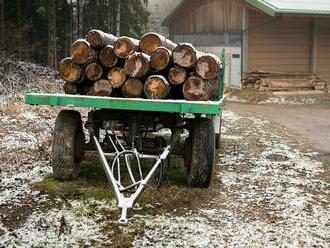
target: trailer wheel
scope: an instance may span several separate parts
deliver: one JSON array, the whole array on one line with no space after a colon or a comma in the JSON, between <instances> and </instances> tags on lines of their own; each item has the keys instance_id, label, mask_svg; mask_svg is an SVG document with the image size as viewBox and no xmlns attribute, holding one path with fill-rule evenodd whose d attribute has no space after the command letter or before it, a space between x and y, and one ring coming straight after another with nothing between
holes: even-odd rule
<instances>
[{"instance_id":1,"label":"trailer wheel","mask_svg":"<svg viewBox=\"0 0 330 248\"><path fill-rule=\"evenodd\" d=\"M58 179L64 180L68 180L73 179L77 177L79 173L79 163L83 158L85 138L83 133L81 116L79 112L71 110L62 110L58 115L56 120L55 127L53 135L53 139L52 152L51 162L53 169L54 176Z\"/></svg>"},{"instance_id":2,"label":"trailer wheel","mask_svg":"<svg viewBox=\"0 0 330 248\"><path fill-rule=\"evenodd\" d=\"M186 146L185 163L187 170L187 182L189 186L204 188L208 187L210 185L212 174L214 160L215 146L215 134L214 130L213 121L209 119L205 118L198 118L193 120L190 130L189 138L188 138Z\"/></svg>"}]
</instances>

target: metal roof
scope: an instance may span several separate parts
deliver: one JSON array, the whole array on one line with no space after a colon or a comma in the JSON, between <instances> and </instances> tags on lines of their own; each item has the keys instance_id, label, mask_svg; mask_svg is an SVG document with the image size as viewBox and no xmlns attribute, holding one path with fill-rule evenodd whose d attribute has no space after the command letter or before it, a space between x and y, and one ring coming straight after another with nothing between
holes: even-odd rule
<instances>
[{"instance_id":1,"label":"metal roof","mask_svg":"<svg viewBox=\"0 0 330 248\"><path fill-rule=\"evenodd\" d=\"M262 11L274 17L277 14L298 14L321 15L330 15L330 0L244 0L247 2L256 7ZM188 0L181 0L168 16L163 20L162 25L167 26L169 25L171 19L184 4Z\"/></svg>"}]
</instances>

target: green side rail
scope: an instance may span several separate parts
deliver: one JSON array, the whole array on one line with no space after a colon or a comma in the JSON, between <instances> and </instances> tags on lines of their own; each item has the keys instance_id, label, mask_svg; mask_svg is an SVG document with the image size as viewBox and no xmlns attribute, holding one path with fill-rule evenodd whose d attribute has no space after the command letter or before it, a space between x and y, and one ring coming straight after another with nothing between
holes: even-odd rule
<instances>
[{"instance_id":1,"label":"green side rail","mask_svg":"<svg viewBox=\"0 0 330 248\"><path fill-rule=\"evenodd\" d=\"M173 113L184 113L203 114L216 115L222 113L224 80L224 51L223 49L221 58L223 67L218 81L219 99L218 101L197 101L175 100L156 100L137 98L122 98L108 97L88 96L76 95L58 94L36 93L32 93L24 95L24 101L26 104L35 105L63 106L72 107L82 107L98 109L132 110L141 111L166 112Z\"/></svg>"}]
</instances>

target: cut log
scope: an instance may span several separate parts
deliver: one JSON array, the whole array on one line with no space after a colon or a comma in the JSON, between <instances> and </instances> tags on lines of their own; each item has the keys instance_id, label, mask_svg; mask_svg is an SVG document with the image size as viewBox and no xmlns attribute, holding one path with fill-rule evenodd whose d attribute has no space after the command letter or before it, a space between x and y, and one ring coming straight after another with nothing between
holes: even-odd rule
<instances>
[{"instance_id":1,"label":"cut log","mask_svg":"<svg viewBox=\"0 0 330 248\"><path fill-rule=\"evenodd\" d=\"M82 70L81 66L73 62L72 58L68 57L66 58L64 58L59 64L59 71L61 78L67 82L73 83L79 80L82 74Z\"/></svg>"},{"instance_id":2,"label":"cut log","mask_svg":"<svg viewBox=\"0 0 330 248\"><path fill-rule=\"evenodd\" d=\"M207 81L208 87L209 85L210 95L210 100L215 101L219 100L219 84L218 79L214 79Z\"/></svg>"},{"instance_id":3,"label":"cut log","mask_svg":"<svg viewBox=\"0 0 330 248\"><path fill-rule=\"evenodd\" d=\"M152 52L159 47L163 46L171 51L176 47L176 44L170 40L166 38L162 35L153 32L149 32L149 33L144 34L140 42L140 47L141 51L147 54L151 55Z\"/></svg>"},{"instance_id":4,"label":"cut log","mask_svg":"<svg viewBox=\"0 0 330 248\"><path fill-rule=\"evenodd\" d=\"M129 37L124 36L117 39L114 44L114 51L117 56L121 58L125 58L131 55L139 49L139 40L134 39Z\"/></svg>"},{"instance_id":5,"label":"cut log","mask_svg":"<svg viewBox=\"0 0 330 248\"><path fill-rule=\"evenodd\" d=\"M206 80L215 79L219 74L222 67L220 59L216 56L212 54L203 54L198 60L196 64L196 73L201 77Z\"/></svg>"},{"instance_id":6,"label":"cut log","mask_svg":"<svg viewBox=\"0 0 330 248\"><path fill-rule=\"evenodd\" d=\"M93 84L93 85L90 91L88 92L92 95L97 96L110 96L112 91L112 87L109 81L105 79L101 79L97 81Z\"/></svg>"},{"instance_id":7,"label":"cut log","mask_svg":"<svg viewBox=\"0 0 330 248\"><path fill-rule=\"evenodd\" d=\"M131 76L129 77L140 78L145 76L149 73L150 69L150 57L147 55L143 53L136 53L130 56L129 56L125 63L124 68L125 71L127 75Z\"/></svg>"},{"instance_id":8,"label":"cut log","mask_svg":"<svg viewBox=\"0 0 330 248\"><path fill-rule=\"evenodd\" d=\"M118 61L118 58L114 52L114 48L112 45L108 45L102 49L99 54L99 59L101 64L105 67L112 67L116 65Z\"/></svg>"},{"instance_id":9,"label":"cut log","mask_svg":"<svg viewBox=\"0 0 330 248\"><path fill-rule=\"evenodd\" d=\"M197 61L197 52L194 46L190 44L186 43L183 43L179 45L173 50L173 60L175 64L184 68L190 68L194 67Z\"/></svg>"},{"instance_id":10,"label":"cut log","mask_svg":"<svg viewBox=\"0 0 330 248\"><path fill-rule=\"evenodd\" d=\"M93 49L87 41L83 39L79 39L72 44L70 51L70 55L75 63L80 64L86 64L91 63L97 60L97 54L96 50Z\"/></svg>"},{"instance_id":11,"label":"cut log","mask_svg":"<svg viewBox=\"0 0 330 248\"><path fill-rule=\"evenodd\" d=\"M112 68L108 73L107 77L111 84L112 84L113 88L117 88L122 87L122 86L126 80L126 74L124 69L120 67L114 67L116 68Z\"/></svg>"},{"instance_id":12,"label":"cut log","mask_svg":"<svg viewBox=\"0 0 330 248\"><path fill-rule=\"evenodd\" d=\"M176 66L176 67L171 68L168 75L168 78L171 84L176 85L178 85L183 84L186 79L187 75L187 71L184 69L180 67Z\"/></svg>"},{"instance_id":13,"label":"cut log","mask_svg":"<svg viewBox=\"0 0 330 248\"><path fill-rule=\"evenodd\" d=\"M196 76L190 76L185 82L183 86L183 95L186 100L193 101L205 101L210 100L210 87L208 81L205 80L200 77Z\"/></svg>"},{"instance_id":14,"label":"cut log","mask_svg":"<svg viewBox=\"0 0 330 248\"><path fill-rule=\"evenodd\" d=\"M149 99L163 99L167 98L170 92L171 88L170 84L169 83L166 79L166 78L160 75L153 75L149 77L148 77L145 83L144 88L144 92L145 96Z\"/></svg>"},{"instance_id":15,"label":"cut log","mask_svg":"<svg viewBox=\"0 0 330 248\"><path fill-rule=\"evenodd\" d=\"M96 48L100 48L104 47L108 45L113 45L114 43L118 38L112 34L106 33L100 30L93 29L88 32L86 36L86 40L90 43L91 46Z\"/></svg>"},{"instance_id":16,"label":"cut log","mask_svg":"<svg viewBox=\"0 0 330 248\"><path fill-rule=\"evenodd\" d=\"M92 63L88 65L85 70L85 74L86 78L92 81L95 81L101 78L103 73L103 71L102 66L96 63Z\"/></svg>"},{"instance_id":17,"label":"cut log","mask_svg":"<svg viewBox=\"0 0 330 248\"><path fill-rule=\"evenodd\" d=\"M131 98L136 98L141 96L143 92L143 84L141 80L134 78L129 78L128 81L127 79L121 89L121 92L124 97Z\"/></svg>"},{"instance_id":18,"label":"cut log","mask_svg":"<svg viewBox=\"0 0 330 248\"><path fill-rule=\"evenodd\" d=\"M310 88L310 89L314 88L314 82L313 80L305 79L306 80L302 79L273 79L269 78L264 81L268 82L268 85L270 89L275 88Z\"/></svg>"},{"instance_id":19,"label":"cut log","mask_svg":"<svg viewBox=\"0 0 330 248\"><path fill-rule=\"evenodd\" d=\"M171 61L171 58L172 54L170 50L164 47L158 47L151 53L150 60L150 65L153 70L157 72L159 72L167 68L169 65Z\"/></svg>"},{"instance_id":20,"label":"cut log","mask_svg":"<svg viewBox=\"0 0 330 248\"><path fill-rule=\"evenodd\" d=\"M85 81L84 83L80 84L76 84L77 88L77 93L79 93L81 95L88 95L88 94L92 89L94 82L92 81Z\"/></svg>"},{"instance_id":21,"label":"cut log","mask_svg":"<svg viewBox=\"0 0 330 248\"><path fill-rule=\"evenodd\" d=\"M69 94L73 95L77 94L77 88L76 84L68 82L66 82L63 87L63 89L65 93L65 94Z\"/></svg>"}]
</instances>

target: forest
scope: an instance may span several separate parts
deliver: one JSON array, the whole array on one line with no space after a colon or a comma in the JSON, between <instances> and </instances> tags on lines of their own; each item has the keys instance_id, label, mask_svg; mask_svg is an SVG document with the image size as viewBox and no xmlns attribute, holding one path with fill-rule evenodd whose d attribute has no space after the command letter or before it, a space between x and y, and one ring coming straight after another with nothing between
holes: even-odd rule
<instances>
[{"instance_id":1,"label":"forest","mask_svg":"<svg viewBox=\"0 0 330 248\"><path fill-rule=\"evenodd\" d=\"M39 0L0 0L0 56L10 57L13 59L28 61L57 68L59 60L67 55L72 42L78 38L82 38L90 29L95 28L120 36L127 35L133 37L138 37L142 34L147 23L149 14L146 8L147 0Z\"/></svg>"}]
</instances>

